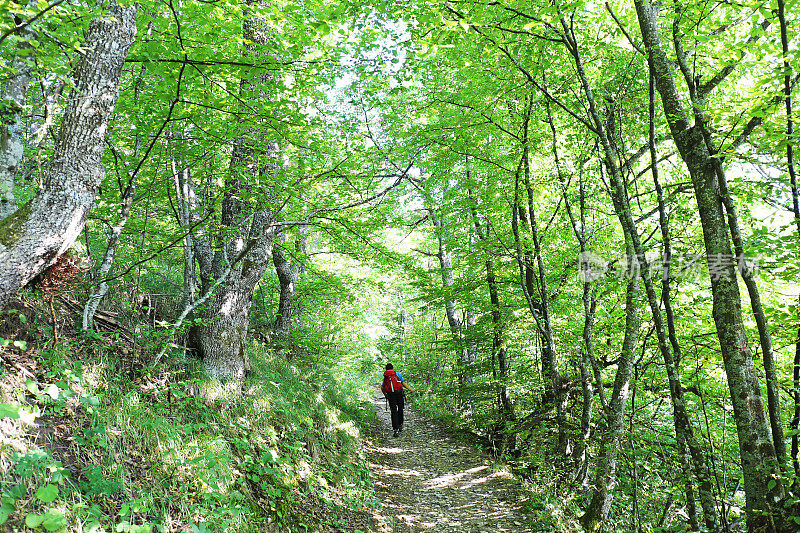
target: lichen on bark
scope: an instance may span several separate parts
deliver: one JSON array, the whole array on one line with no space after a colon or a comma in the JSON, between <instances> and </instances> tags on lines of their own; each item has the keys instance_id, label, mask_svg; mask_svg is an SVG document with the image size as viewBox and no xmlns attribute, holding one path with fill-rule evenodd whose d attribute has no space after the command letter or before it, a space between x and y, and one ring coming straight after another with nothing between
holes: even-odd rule
<instances>
[{"instance_id":1,"label":"lichen on bark","mask_svg":"<svg viewBox=\"0 0 800 533\"><path fill-rule=\"evenodd\" d=\"M0 221L0 244L7 248L13 247L23 235L24 231L24 224L28 219L32 211L33 200L29 200L10 215Z\"/></svg>"}]
</instances>

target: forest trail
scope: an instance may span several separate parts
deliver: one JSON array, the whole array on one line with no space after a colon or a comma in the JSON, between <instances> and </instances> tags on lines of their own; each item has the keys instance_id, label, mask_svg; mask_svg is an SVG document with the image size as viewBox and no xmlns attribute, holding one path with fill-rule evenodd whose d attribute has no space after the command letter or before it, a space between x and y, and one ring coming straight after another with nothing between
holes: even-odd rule
<instances>
[{"instance_id":1,"label":"forest trail","mask_svg":"<svg viewBox=\"0 0 800 533\"><path fill-rule=\"evenodd\" d=\"M529 518L522 513L521 508L527 501L518 481L507 472L494 467L490 456L473 445L453 438L449 430L421 416L406 404L404 430L398 438L392 438L390 413L382 396L374 399L378 422L373 441L369 447L370 468L376 483L376 494L382 503L382 508L374 511L375 533L416 533L425 532L448 533L485 533L509 532L522 533L542 530L532 528Z\"/></svg>"}]
</instances>

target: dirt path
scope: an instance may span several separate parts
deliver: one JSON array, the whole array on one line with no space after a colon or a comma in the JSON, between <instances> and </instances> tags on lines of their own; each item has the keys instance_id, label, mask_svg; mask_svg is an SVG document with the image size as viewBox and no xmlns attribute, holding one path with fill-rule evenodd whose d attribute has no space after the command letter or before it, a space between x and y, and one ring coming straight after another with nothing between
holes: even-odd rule
<instances>
[{"instance_id":1,"label":"dirt path","mask_svg":"<svg viewBox=\"0 0 800 533\"><path fill-rule=\"evenodd\" d=\"M526 501L517 480L506 472L493 469L490 457L472 445L455 439L449 435L447 430L425 419L406 406L404 430L398 438L392 438L390 414L382 397L374 401L378 417L376 436L370 450L370 464L376 483L376 492L383 505L374 515L377 533L416 533L420 532L453 533L467 533L526 532L539 531L519 509Z\"/></svg>"}]
</instances>

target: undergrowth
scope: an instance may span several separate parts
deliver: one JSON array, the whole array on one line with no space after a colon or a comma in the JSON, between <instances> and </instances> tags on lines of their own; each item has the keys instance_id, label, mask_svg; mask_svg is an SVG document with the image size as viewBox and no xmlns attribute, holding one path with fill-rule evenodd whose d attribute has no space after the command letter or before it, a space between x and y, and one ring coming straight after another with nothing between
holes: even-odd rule
<instances>
[{"instance_id":1,"label":"undergrowth","mask_svg":"<svg viewBox=\"0 0 800 533\"><path fill-rule=\"evenodd\" d=\"M0 369L0 531L153 532L367 531L370 508L376 505L369 473L359 445L361 430L372 426L374 414L352 382L337 382L333 377L295 360L289 363L257 344L249 347L253 368L243 390L232 392L203 378L191 361L174 361L155 372L132 372L119 355L127 353L121 343L95 337L61 339L43 351L4 347L4 364Z\"/></svg>"}]
</instances>

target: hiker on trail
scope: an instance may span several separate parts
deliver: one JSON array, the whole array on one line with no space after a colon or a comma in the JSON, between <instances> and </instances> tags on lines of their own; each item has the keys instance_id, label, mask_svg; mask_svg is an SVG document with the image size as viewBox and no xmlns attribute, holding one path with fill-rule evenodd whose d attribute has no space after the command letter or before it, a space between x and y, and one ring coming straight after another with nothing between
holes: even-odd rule
<instances>
[{"instance_id":1,"label":"hiker on trail","mask_svg":"<svg viewBox=\"0 0 800 533\"><path fill-rule=\"evenodd\" d=\"M388 401L391 412L391 416L393 431L393 437L398 437L402 429L404 418L403 414L405 399L404 388L414 392L414 389L405 383L400 373L395 371L392 364L388 362L384 373L384 377L381 389Z\"/></svg>"}]
</instances>

